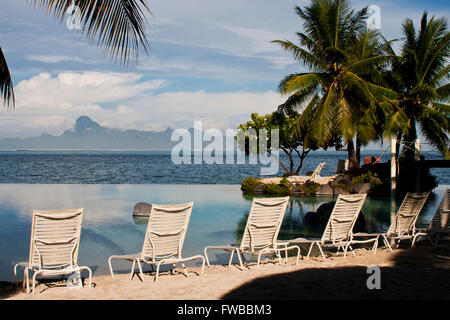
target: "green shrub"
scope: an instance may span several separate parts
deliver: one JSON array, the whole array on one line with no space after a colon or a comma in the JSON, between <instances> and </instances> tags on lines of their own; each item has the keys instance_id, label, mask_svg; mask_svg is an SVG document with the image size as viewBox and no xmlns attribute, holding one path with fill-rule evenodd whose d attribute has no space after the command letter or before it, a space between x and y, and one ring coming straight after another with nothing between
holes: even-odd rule
<instances>
[{"instance_id":1,"label":"green shrub","mask_svg":"<svg viewBox=\"0 0 450 320\"><path fill-rule=\"evenodd\" d=\"M272 183L270 184L266 184L263 186L263 190L264 194L273 195L290 195L291 193L291 188L285 188L287 187L280 185L282 184L276 184Z\"/></svg>"},{"instance_id":2,"label":"green shrub","mask_svg":"<svg viewBox=\"0 0 450 320\"><path fill-rule=\"evenodd\" d=\"M253 193L255 188L261 185L262 183L260 180L253 177L246 177L248 178L244 178L241 185L241 190L245 193Z\"/></svg>"},{"instance_id":3,"label":"green shrub","mask_svg":"<svg viewBox=\"0 0 450 320\"><path fill-rule=\"evenodd\" d=\"M263 191L265 194L272 195L288 195L292 194L292 190L290 182L285 178L283 178L280 182L280 184L270 183L272 184L265 184L263 187Z\"/></svg>"},{"instance_id":4,"label":"green shrub","mask_svg":"<svg viewBox=\"0 0 450 320\"><path fill-rule=\"evenodd\" d=\"M301 186L301 189L304 194L309 195L315 195L320 187L320 186L321 185L311 181L307 181L306 183Z\"/></svg>"},{"instance_id":5,"label":"green shrub","mask_svg":"<svg viewBox=\"0 0 450 320\"><path fill-rule=\"evenodd\" d=\"M368 171L368 172L352 178L352 182L354 186L355 185L362 183L370 183L371 185L371 187L376 187L382 184L381 180L378 178L377 174L374 174L370 171Z\"/></svg>"}]
</instances>

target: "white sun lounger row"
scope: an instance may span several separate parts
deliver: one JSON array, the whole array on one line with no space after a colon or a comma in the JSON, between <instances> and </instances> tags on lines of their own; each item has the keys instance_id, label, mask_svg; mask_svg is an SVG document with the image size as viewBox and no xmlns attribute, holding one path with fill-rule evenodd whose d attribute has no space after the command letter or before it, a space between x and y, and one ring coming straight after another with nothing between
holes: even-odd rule
<instances>
[{"instance_id":1,"label":"white sun lounger row","mask_svg":"<svg viewBox=\"0 0 450 320\"><path fill-rule=\"evenodd\" d=\"M111 262L114 258L132 262L130 278L133 277L136 263L139 269L140 279L145 281L141 263L149 264L156 267L155 282L158 278L161 265L168 264L174 267L180 262L187 277L187 271L184 262L197 259L202 261L201 275L204 270L205 261L210 266L207 251L213 249L224 250L231 253L229 266L235 253L242 268L245 254L257 255L257 268L262 256L274 254L281 264L283 251L287 260L288 250L296 250L296 265L301 254L300 244L309 244L308 259L314 246L318 247L322 256L326 260L322 248L330 246L344 251L344 258L349 250L354 254L352 244L374 242L372 250L375 255L380 236L388 248L392 250L388 240L390 238L398 242L407 239L411 240L413 245L419 236L427 237L431 240L436 235L435 245L440 234L448 232L449 190L447 190L435 215L428 229L416 230L415 225L418 217L430 193L415 194L408 192L386 234L353 233L353 228L363 205L367 195L339 195L321 239L308 239L300 238L284 241L277 239L289 199L289 197L275 198L254 198L240 244L209 246L204 249L204 256L200 255L184 258L181 253L194 202L174 205L152 205L146 232L141 252L127 255L113 255L108 260L111 276L114 276ZM91 286L92 273L89 267L78 265L77 260L83 212L83 208L74 210L50 211L33 211L29 261L18 263L14 266L14 275L17 282L17 266L24 269L23 285L30 292L29 270L33 273L32 280L32 290L34 294L37 276L52 276L60 274L78 273L82 270L89 271L89 286Z\"/></svg>"}]
</instances>

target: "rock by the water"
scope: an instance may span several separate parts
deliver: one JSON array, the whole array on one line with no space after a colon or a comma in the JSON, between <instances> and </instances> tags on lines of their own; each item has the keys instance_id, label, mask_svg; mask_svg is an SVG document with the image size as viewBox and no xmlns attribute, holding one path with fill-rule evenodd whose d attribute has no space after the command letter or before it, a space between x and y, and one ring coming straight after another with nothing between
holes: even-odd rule
<instances>
[{"instance_id":1,"label":"rock by the water","mask_svg":"<svg viewBox=\"0 0 450 320\"><path fill-rule=\"evenodd\" d=\"M332 195L333 193L333 188L328 184L326 185L321 185L317 191L316 190L316 195Z\"/></svg>"},{"instance_id":2,"label":"rock by the water","mask_svg":"<svg viewBox=\"0 0 450 320\"><path fill-rule=\"evenodd\" d=\"M324 204L323 204L318 208L316 212L309 212L305 214L304 221L306 223L324 228L325 228L330 216L336 202L329 202ZM362 232L367 232L367 224L362 212L360 212L353 229L353 233Z\"/></svg>"},{"instance_id":3,"label":"rock by the water","mask_svg":"<svg viewBox=\"0 0 450 320\"><path fill-rule=\"evenodd\" d=\"M136 204L133 211L133 216L137 216L148 217L150 214L152 206L149 204L144 202L140 202Z\"/></svg>"},{"instance_id":4,"label":"rock by the water","mask_svg":"<svg viewBox=\"0 0 450 320\"><path fill-rule=\"evenodd\" d=\"M341 186L337 187L334 187L333 189L333 193L336 195L341 195L339 194L346 195L350 194L349 190L343 187L339 187Z\"/></svg>"},{"instance_id":5,"label":"rock by the water","mask_svg":"<svg viewBox=\"0 0 450 320\"><path fill-rule=\"evenodd\" d=\"M371 184L369 183L359 183L361 184L357 184L354 188L354 192L359 193L357 194L369 193L367 192L371 191Z\"/></svg>"}]
</instances>

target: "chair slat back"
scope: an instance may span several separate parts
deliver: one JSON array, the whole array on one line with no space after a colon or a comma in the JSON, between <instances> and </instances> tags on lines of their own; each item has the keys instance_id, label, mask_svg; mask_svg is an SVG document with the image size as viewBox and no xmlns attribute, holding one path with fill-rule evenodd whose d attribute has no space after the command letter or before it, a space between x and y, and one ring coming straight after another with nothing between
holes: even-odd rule
<instances>
[{"instance_id":1,"label":"chair slat back","mask_svg":"<svg viewBox=\"0 0 450 320\"><path fill-rule=\"evenodd\" d=\"M289 199L289 197L283 197L279 198L254 198L252 204L243 235L240 247L242 249L250 249L253 251L258 250L275 245Z\"/></svg>"},{"instance_id":2,"label":"chair slat back","mask_svg":"<svg viewBox=\"0 0 450 320\"><path fill-rule=\"evenodd\" d=\"M450 210L450 189L447 189L436 211L435 215L434 215L429 228L434 230L443 229L447 229L448 227L449 216Z\"/></svg>"},{"instance_id":3,"label":"chair slat back","mask_svg":"<svg viewBox=\"0 0 450 320\"><path fill-rule=\"evenodd\" d=\"M419 215L428 198L430 192L420 193L412 193L408 192L405 197L392 222L387 232L388 235L393 234L400 235L408 233L415 228L415 225Z\"/></svg>"},{"instance_id":4,"label":"chair slat back","mask_svg":"<svg viewBox=\"0 0 450 320\"><path fill-rule=\"evenodd\" d=\"M317 167L312 174L311 173L310 179L314 179L320 176L320 173L323 167L325 166L326 162L321 162Z\"/></svg>"},{"instance_id":5,"label":"chair slat back","mask_svg":"<svg viewBox=\"0 0 450 320\"><path fill-rule=\"evenodd\" d=\"M77 265L78 252L83 213L83 208L71 210L59 210L43 211L33 210L29 263L30 266L41 269L54 269Z\"/></svg>"},{"instance_id":6,"label":"chair slat back","mask_svg":"<svg viewBox=\"0 0 450 320\"><path fill-rule=\"evenodd\" d=\"M330 242L335 243L350 239L352 235L354 225L360 212L366 198L368 194L343 195L339 195L332 212L328 221L321 239L322 242Z\"/></svg>"},{"instance_id":7,"label":"chair slat back","mask_svg":"<svg viewBox=\"0 0 450 320\"><path fill-rule=\"evenodd\" d=\"M181 252L193 206L193 202L173 205L152 205L141 255L142 259L150 259L154 261L157 259L169 258L174 257L181 258Z\"/></svg>"}]
</instances>

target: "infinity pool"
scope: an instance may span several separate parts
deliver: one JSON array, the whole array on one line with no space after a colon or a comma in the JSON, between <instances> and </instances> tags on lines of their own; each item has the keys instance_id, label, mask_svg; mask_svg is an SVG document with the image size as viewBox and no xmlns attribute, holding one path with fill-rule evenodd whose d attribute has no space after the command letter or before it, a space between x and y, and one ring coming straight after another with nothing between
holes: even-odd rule
<instances>
[{"instance_id":1,"label":"infinity pool","mask_svg":"<svg viewBox=\"0 0 450 320\"><path fill-rule=\"evenodd\" d=\"M96 275L108 274L107 259L110 255L117 254L138 253L141 248L147 222L147 218L132 218L133 206L138 202L161 204L180 203L194 201L194 206L183 249L183 256L202 254L204 246L227 244L237 242L242 231L253 197L243 196L239 185L92 185L79 185L63 184L59 185L17 184L0 184L0 280L13 280L12 268L15 263L28 260L28 256L32 210L81 208L85 209L79 255L79 264L90 266ZM322 204L333 200L332 196L292 198L287 209L279 239L287 239L302 236L312 237L321 235L322 230L303 224L303 217L307 212L314 211ZM390 200L386 198L368 198L362 210L370 231L385 231L390 224ZM437 187L428 201L417 225L427 225L438 205L447 186ZM222 263L228 260L221 252L211 251L211 263ZM119 270L129 270L128 265L118 265Z\"/></svg>"}]
</instances>

